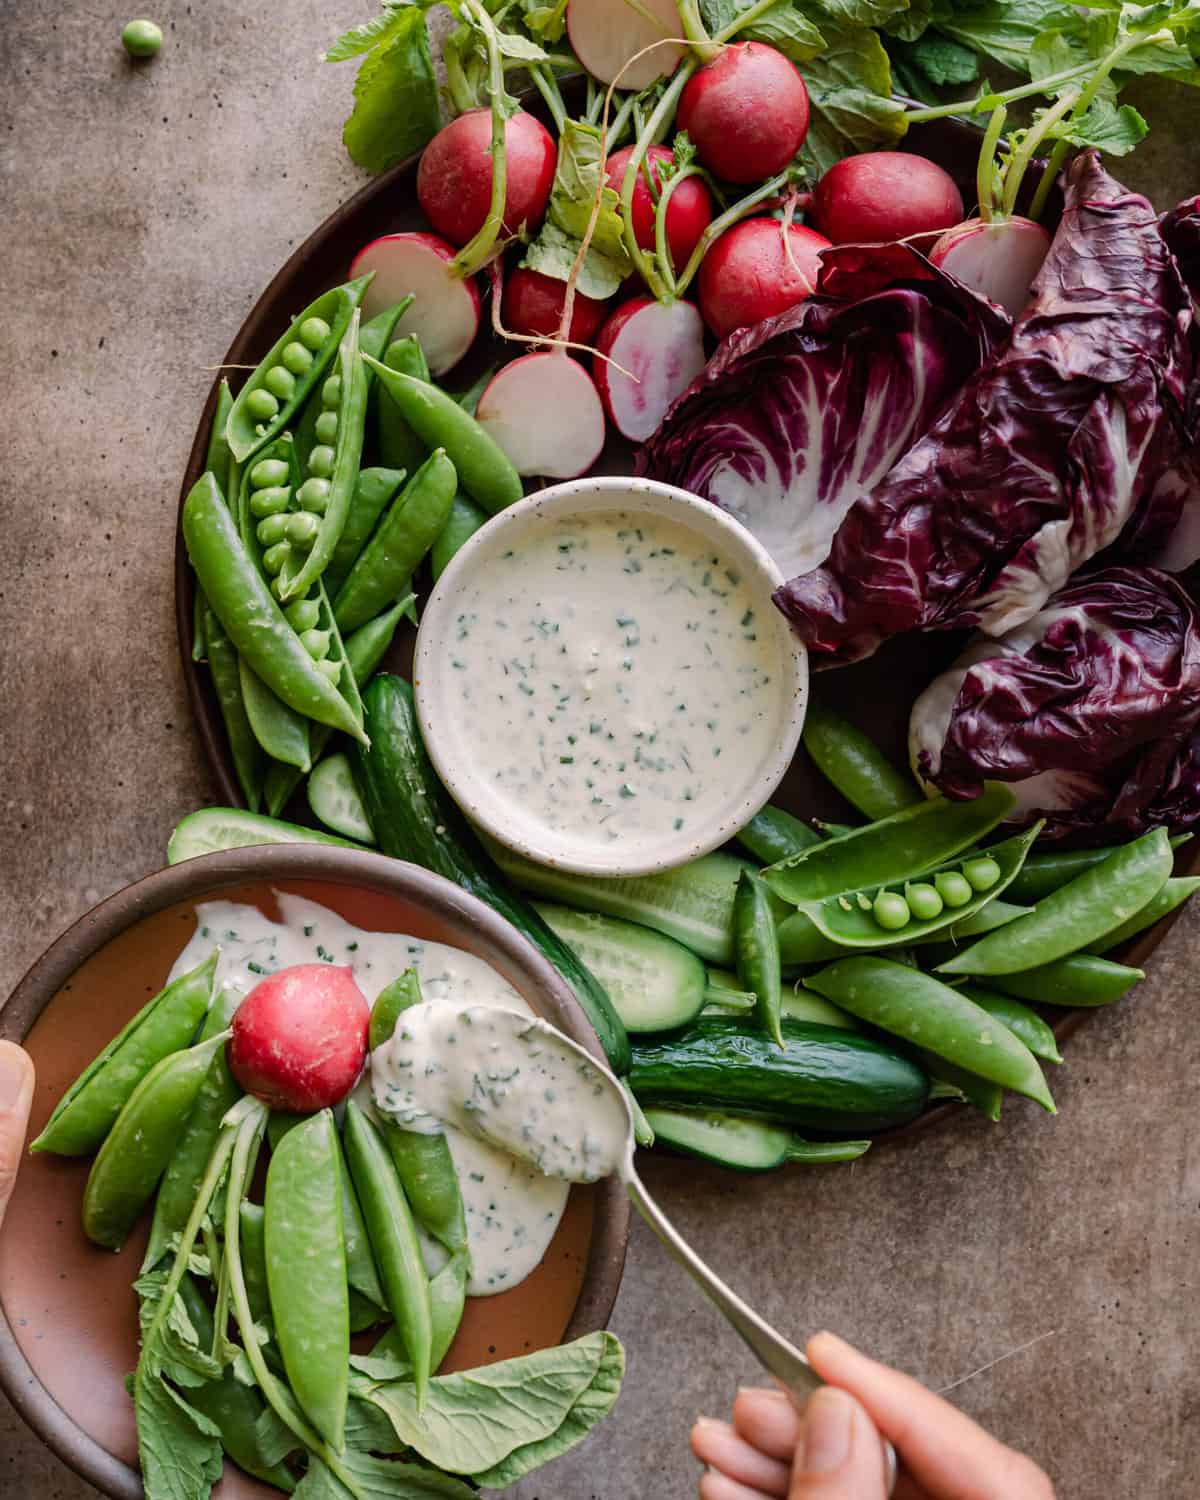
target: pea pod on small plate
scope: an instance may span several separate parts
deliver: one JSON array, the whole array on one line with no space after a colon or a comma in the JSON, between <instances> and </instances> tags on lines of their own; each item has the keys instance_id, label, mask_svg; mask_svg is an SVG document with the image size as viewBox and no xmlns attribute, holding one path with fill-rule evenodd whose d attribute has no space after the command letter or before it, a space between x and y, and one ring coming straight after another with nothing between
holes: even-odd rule
<instances>
[{"instance_id":1,"label":"pea pod on small plate","mask_svg":"<svg viewBox=\"0 0 1200 1500\"><path fill-rule=\"evenodd\" d=\"M224 629L197 585L196 598L201 601L200 618L205 653L239 785L248 808L255 813L261 804L265 771L262 750L249 719L241 683L239 658Z\"/></svg>"},{"instance_id":2,"label":"pea pod on small plate","mask_svg":"<svg viewBox=\"0 0 1200 1500\"><path fill-rule=\"evenodd\" d=\"M1032 912L994 934L982 938L938 966L939 973L995 975L1022 972L1066 957L1127 922L1157 894L1171 874L1172 854L1166 829L1159 828L1114 851L1109 857L1037 903Z\"/></svg>"},{"instance_id":3,"label":"pea pod on small plate","mask_svg":"<svg viewBox=\"0 0 1200 1500\"><path fill-rule=\"evenodd\" d=\"M974 844L1009 814L1016 802L1013 792L1002 784L988 783L979 797L959 803L936 797L837 838L829 839L763 871L763 878L777 896L793 905L896 884L942 865Z\"/></svg>"},{"instance_id":4,"label":"pea pod on small plate","mask_svg":"<svg viewBox=\"0 0 1200 1500\"><path fill-rule=\"evenodd\" d=\"M322 294L300 314L253 371L234 400L227 427L227 441L234 459L241 464L283 431L334 356L372 277L364 276Z\"/></svg>"},{"instance_id":5,"label":"pea pod on small plate","mask_svg":"<svg viewBox=\"0 0 1200 1500\"><path fill-rule=\"evenodd\" d=\"M219 385L204 469L211 472L222 487L226 484L232 457L227 443L226 431L233 400L227 378L222 377ZM202 590L198 587L194 588L192 660L198 662L206 659L207 643L204 625L204 602Z\"/></svg>"},{"instance_id":6,"label":"pea pod on small plate","mask_svg":"<svg viewBox=\"0 0 1200 1500\"><path fill-rule=\"evenodd\" d=\"M873 954L844 958L804 980L804 984L859 1018L932 1053L959 1068L1032 1099L1054 1114L1055 1106L1036 1058L1019 1038L961 992L922 971Z\"/></svg>"}]
</instances>

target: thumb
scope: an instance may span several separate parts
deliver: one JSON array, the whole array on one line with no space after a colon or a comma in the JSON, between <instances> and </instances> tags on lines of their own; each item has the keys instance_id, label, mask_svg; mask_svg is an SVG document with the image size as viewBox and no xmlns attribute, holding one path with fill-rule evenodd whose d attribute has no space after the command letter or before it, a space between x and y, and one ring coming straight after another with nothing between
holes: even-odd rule
<instances>
[{"instance_id":1,"label":"thumb","mask_svg":"<svg viewBox=\"0 0 1200 1500\"><path fill-rule=\"evenodd\" d=\"M886 1500L882 1441L863 1407L847 1391L825 1386L814 1393L805 1407L802 1432L793 1465L788 1500Z\"/></svg>"},{"instance_id":2,"label":"thumb","mask_svg":"<svg viewBox=\"0 0 1200 1500\"><path fill-rule=\"evenodd\" d=\"M34 1068L28 1054L10 1042L0 1041L0 1220L1 1222L16 1179L33 1094Z\"/></svg>"}]
</instances>

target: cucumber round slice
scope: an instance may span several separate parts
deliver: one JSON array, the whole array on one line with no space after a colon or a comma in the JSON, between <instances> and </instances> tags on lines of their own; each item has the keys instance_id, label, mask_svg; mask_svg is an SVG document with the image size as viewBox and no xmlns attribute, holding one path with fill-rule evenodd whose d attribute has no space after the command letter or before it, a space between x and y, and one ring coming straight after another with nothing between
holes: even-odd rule
<instances>
[{"instance_id":1,"label":"cucumber round slice","mask_svg":"<svg viewBox=\"0 0 1200 1500\"><path fill-rule=\"evenodd\" d=\"M376 839L355 782L348 758L341 752L325 757L310 773L307 784L307 794L309 805L315 817L334 832L368 845L375 845Z\"/></svg>"}]
</instances>

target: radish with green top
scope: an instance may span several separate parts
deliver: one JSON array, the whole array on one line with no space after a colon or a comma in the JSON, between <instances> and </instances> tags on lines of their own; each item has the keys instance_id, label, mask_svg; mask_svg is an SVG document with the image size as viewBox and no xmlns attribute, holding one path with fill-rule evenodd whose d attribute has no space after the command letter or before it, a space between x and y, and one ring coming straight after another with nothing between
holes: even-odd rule
<instances>
[{"instance_id":1,"label":"radish with green top","mask_svg":"<svg viewBox=\"0 0 1200 1500\"><path fill-rule=\"evenodd\" d=\"M749 218L728 229L708 251L700 265L698 281L700 307L708 327L721 338L738 328L751 325L794 307L814 291L820 267L820 251L829 248L830 241L810 228L769 218Z\"/></svg>"},{"instance_id":2,"label":"radish with green top","mask_svg":"<svg viewBox=\"0 0 1200 1500\"><path fill-rule=\"evenodd\" d=\"M424 149L418 168L416 186L419 204L435 230L457 246L464 246L483 229L491 205L494 163L492 152L493 116L490 108L468 110L438 132ZM545 212L553 181L557 157L555 141L536 117L519 110L504 122L504 184L503 233L510 235L538 226Z\"/></svg>"},{"instance_id":3,"label":"radish with green top","mask_svg":"<svg viewBox=\"0 0 1200 1500\"><path fill-rule=\"evenodd\" d=\"M368 244L355 256L350 273L352 278L374 273L362 306L365 320L412 295L414 300L397 325L395 336L417 335L432 375L443 375L459 362L474 342L481 316L481 297L474 278L458 276L453 268L455 248L435 235L423 231L386 235Z\"/></svg>"},{"instance_id":4,"label":"radish with green top","mask_svg":"<svg viewBox=\"0 0 1200 1500\"><path fill-rule=\"evenodd\" d=\"M682 271L713 216L712 196L702 176L689 174L670 189L665 216L664 233L675 272ZM648 251L655 250L657 209L668 166L674 163L674 152L663 146L650 146L643 159L648 165L639 170L633 193L630 216L636 244ZM635 146L627 146L609 156L606 165L607 184L620 196L626 171ZM653 180L653 193L648 178Z\"/></svg>"},{"instance_id":5,"label":"radish with green top","mask_svg":"<svg viewBox=\"0 0 1200 1500\"><path fill-rule=\"evenodd\" d=\"M558 337L568 288L565 282L528 268L518 267L507 275L502 300L502 323L505 330L514 334L552 339ZM604 301L589 297L576 290L567 340L590 346L605 317L608 307Z\"/></svg>"},{"instance_id":6,"label":"radish with green top","mask_svg":"<svg viewBox=\"0 0 1200 1500\"><path fill-rule=\"evenodd\" d=\"M632 441L644 441L656 431L668 409L705 367L704 325L697 307L686 301L660 302L646 296L630 299L615 310L601 330L597 343L598 352L609 359L597 358L593 366L595 380L606 414L621 434Z\"/></svg>"},{"instance_id":7,"label":"radish with green top","mask_svg":"<svg viewBox=\"0 0 1200 1500\"><path fill-rule=\"evenodd\" d=\"M945 231L963 218L963 199L953 179L940 166L924 157L902 152L878 151L845 158L826 170L814 189L809 216L814 226L834 244L884 242Z\"/></svg>"},{"instance_id":8,"label":"radish with green top","mask_svg":"<svg viewBox=\"0 0 1200 1500\"><path fill-rule=\"evenodd\" d=\"M564 353L558 350L526 354L503 367L485 388L476 410L476 420L502 449L519 474L559 479L573 478L588 470L601 454L605 436L604 411L595 384L584 367Z\"/></svg>"},{"instance_id":9,"label":"radish with green top","mask_svg":"<svg viewBox=\"0 0 1200 1500\"><path fill-rule=\"evenodd\" d=\"M793 160L807 136L810 111L808 92L801 75L787 57L774 48L757 42L732 44L689 79L680 96L675 125L690 137L700 161L718 177L732 183L749 184L774 176Z\"/></svg>"},{"instance_id":10,"label":"radish with green top","mask_svg":"<svg viewBox=\"0 0 1200 1500\"><path fill-rule=\"evenodd\" d=\"M587 72L604 84L614 84L621 89L639 91L673 72L688 48L681 38L681 22L674 0L639 0L636 5L627 0L570 0L566 10L566 29L572 51Z\"/></svg>"}]
</instances>

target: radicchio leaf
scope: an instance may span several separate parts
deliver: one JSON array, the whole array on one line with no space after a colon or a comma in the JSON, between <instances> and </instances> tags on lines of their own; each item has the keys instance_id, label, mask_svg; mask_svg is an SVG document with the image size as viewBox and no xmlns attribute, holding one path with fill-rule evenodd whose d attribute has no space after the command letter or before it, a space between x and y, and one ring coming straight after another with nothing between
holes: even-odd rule
<instances>
[{"instance_id":1,"label":"radicchio leaf","mask_svg":"<svg viewBox=\"0 0 1200 1500\"><path fill-rule=\"evenodd\" d=\"M699 493L735 516L764 544L786 576L817 566L826 556L834 533L851 505L881 480L967 378L1009 332L1001 311L937 270L910 245L842 246L824 253L817 294L785 313L730 335L639 453L638 472Z\"/></svg>"},{"instance_id":2,"label":"radicchio leaf","mask_svg":"<svg viewBox=\"0 0 1200 1500\"><path fill-rule=\"evenodd\" d=\"M1057 593L1038 614L998 639L978 636L955 665L934 680L914 705L910 722L910 756L920 778L951 797L971 797L981 792L985 779L1009 782L1017 794L1021 823L1045 816L1047 838L1100 830L1134 833L1163 822L1179 827L1200 819L1200 614L1186 591L1167 573L1116 566L1082 576Z\"/></svg>"},{"instance_id":3,"label":"radicchio leaf","mask_svg":"<svg viewBox=\"0 0 1200 1500\"><path fill-rule=\"evenodd\" d=\"M1031 618L1078 567L1115 540L1178 440L1176 428L1192 361L1188 344L1191 303L1146 200L1119 187L1091 151L1076 158L1065 175L1065 209L1055 239L1006 348L968 381L952 405L870 494L850 508L824 566L783 586L774 596L822 667L868 657L886 637L911 629L977 626L998 635Z\"/></svg>"}]
</instances>

